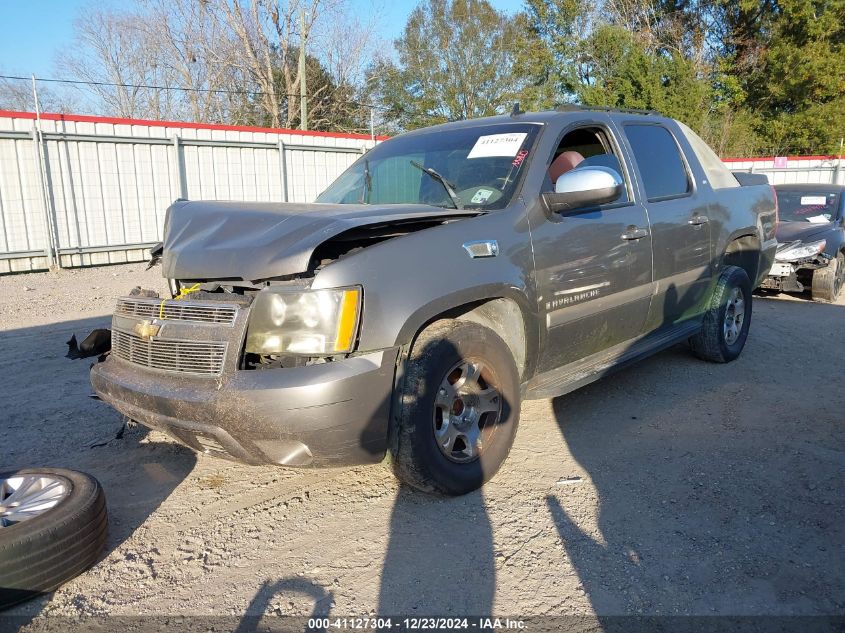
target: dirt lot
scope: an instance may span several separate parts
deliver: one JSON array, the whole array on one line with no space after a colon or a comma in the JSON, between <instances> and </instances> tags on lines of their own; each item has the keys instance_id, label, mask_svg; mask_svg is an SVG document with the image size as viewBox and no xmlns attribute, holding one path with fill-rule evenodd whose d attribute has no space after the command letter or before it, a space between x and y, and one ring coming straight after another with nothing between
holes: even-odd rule
<instances>
[{"instance_id":1,"label":"dirt lot","mask_svg":"<svg viewBox=\"0 0 845 633\"><path fill-rule=\"evenodd\" d=\"M159 272L134 265L0 278L0 404L0 467L62 466L89 471L104 484L110 509L111 533L107 554L97 566L51 595L16 608L12 613L40 618L66 614L372 614L742 614L845 614L845 388L845 305L818 305L799 298L755 298L751 335L743 357L726 367L697 361L682 345L563 398L524 403L516 446L502 472L480 493L457 499L434 498L401 488L384 466L324 471L247 467L196 455L158 433L132 428L117 439L124 421L106 405L89 398L88 361L65 360L65 340L106 323L115 297L136 285L164 288Z\"/></svg>"}]
</instances>

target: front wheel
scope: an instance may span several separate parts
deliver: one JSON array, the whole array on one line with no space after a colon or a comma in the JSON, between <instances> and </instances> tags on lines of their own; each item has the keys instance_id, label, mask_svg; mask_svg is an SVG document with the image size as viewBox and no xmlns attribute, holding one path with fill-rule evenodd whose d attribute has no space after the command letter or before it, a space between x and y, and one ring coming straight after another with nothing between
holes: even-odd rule
<instances>
[{"instance_id":1,"label":"front wheel","mask_svg":"<svg viewBox=\"0 0 845 633\"><path fill-rule=\"evenodd\" d=\"M742 268L727 265L719 276L703 321L702 329L689 340L693 353L700 358L714 362L725 363L735 360L743 350L748 335L752 311L752 288L747 274Z\"/></svg>"},{"instance_id":2,"label":"front wheel","mask_svg":"<svg viewBox=\"0 0 845 633\"><path fill-rule=\"evenodd\" d=\"M831 303L836 301L840 294L845 283L845 256L841 253L830 261L827 267L818 269L813 272L812 279L812 298L814 301Z\"/></svg>"},{"instance_id":3,"label":"front wheel","mask_svg":"<svg viewBox=\"0 0 845 633\"><path fill-rule=\"evenodd\" d=\"M495 474L506 458L513 443L518 423L520 407L519 375L512 354L503 340L492 330L474 323L450 320L437 321L423 330L414 343L410 354L402 393L395 445L392 449L394 471L402 481L421 490L450 495L462 495L478 488Z\"/></svg>"}]
</instances>

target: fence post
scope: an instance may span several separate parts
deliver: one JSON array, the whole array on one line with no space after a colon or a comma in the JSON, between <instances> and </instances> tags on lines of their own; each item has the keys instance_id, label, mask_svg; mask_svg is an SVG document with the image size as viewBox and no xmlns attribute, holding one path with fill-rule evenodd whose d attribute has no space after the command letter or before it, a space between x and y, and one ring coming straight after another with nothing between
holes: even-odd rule
<instances>
[{"instance_id":1,"label":"fence post","mask_svg":"<svg viewBox=\"0 0 845 633\"><path fill-rule=\"evenodd\" d=\"M185 173L183 152L179 136L177 133L173 138L175 173L178 191L178 198L187 199L187 187Z\"/></svg>"},{"instance_id":2,"label":"fence post","mask_svg":"<svg viewBox=\"0 0 845 633\"><path fill-rule=\"evenodd\" d=\"M284 141L280 138L278 142L280 172L282 195L282 202L288 202L287 172L286 167L286 151Z\"/></svg>"},{"instance_id":3,"label":"fence post","mask_svg":"<svg viewBox=\"0 0 845 633\"><path fill-rule=\"evenodd\" d=\"M34 145L36 166L37 171L46 231L47 235L47 246L45 250L48 266L51 269L55 267L62 268L58 248L58 237L54 220L51 201L52 197L48 189L45 160L42 152L43 144L40 127L37 122L31 131Z\"/></svg>"}]
</instances>

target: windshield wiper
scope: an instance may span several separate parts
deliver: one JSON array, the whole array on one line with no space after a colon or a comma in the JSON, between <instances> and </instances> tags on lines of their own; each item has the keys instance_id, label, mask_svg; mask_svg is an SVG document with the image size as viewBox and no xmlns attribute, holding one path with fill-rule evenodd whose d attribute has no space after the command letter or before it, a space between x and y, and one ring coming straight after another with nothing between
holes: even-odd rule
<instances>
[{"instance_id":1,"label":"windshield wiper","mask_svg":"<svg viewBox=\"0 0 845 633\"><path fill-rule=\"evenodd\" d=\"M369 166L369 161L364 158L364 185L359 202L361 204L369 204L369 200L372 189L372 179Z\"/></svg>"},{"instance_id":2,"label":"windshield wiper","mask_svg":"<svg viewBox=\"0 0 845 633\"><path fill-rule=\"evenodd\" d=\"M415 167L421 170L435 180L442 184L453 204L455 208L460 210L463 209L463 205L454 188L453 184L438 172L431 168L427 168L415 161L411 160L410 163Z\"/></svg>"}]
</instances>

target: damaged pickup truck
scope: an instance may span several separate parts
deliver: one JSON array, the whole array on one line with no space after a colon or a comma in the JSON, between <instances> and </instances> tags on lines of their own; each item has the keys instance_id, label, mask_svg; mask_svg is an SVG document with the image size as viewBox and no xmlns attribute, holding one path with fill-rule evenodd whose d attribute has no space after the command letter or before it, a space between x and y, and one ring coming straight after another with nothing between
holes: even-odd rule
<instances>
[{"instance_id":1,"label":"damaged pickup truck","mask_svg":"<svg viewBox=\"0 0 845 633\"><path fill-rule=\"evenodd\" d=\"M252 464L327 466L380 462L389 452L396 475L418 489L460 495L481 486L500 468L514 441L522 399L559 396L676 343L688 341L695 355L713 362L730 362L742 352L750 326L752 291L769 271L775 251L776 206L769 185L742 186L704 143L683 124L654 114L567 107L555 111L455 122L404 134L376 146L352 165L312 204L175 201L167 215L160 263L173 297L159 298L136 293L119 299L113 319L111 353L91 369L96 394L129 418L162 431L195 450Z\"/></svg>"}]
</instances>

